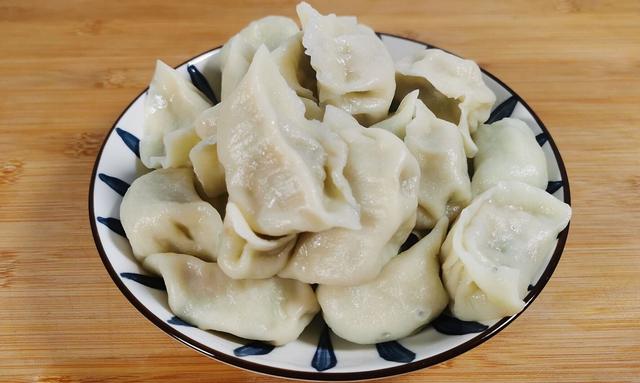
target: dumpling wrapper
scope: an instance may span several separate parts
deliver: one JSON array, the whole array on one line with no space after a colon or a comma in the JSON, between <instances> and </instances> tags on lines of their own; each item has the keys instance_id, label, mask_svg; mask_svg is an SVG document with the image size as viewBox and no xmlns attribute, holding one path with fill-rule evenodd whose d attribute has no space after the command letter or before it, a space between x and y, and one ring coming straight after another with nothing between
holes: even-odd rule
<instances>
[{"instance_id":1,"label":"dumpling wrapper","mask_svg":"<svg viewBox=\"0 0 640 383\"><path fill-rule=\"evenodd\" d=\"M506 118L489 125L481 125L473 136L479 149L474 161L474 172L471 184L473 194L478 195L501 181L520 181L541 189L546 189L548 181L547 165L543 150L537 142L534 134L524 121L512 118Z\"/></svg>"},{"instance_id":2,"label":"dumpling wrapper","mask_svg":"<svg viewBox=\"0 0 640 383\"><path fill-rule=\"evenodd\" d=\"M512 181L499 183L478 196L462 212L448 234L441 250L442 273L445 286L451 298L450 308L455 317L468 321L488 321L515 314L523 309L528 286L532 284L555 247L557 235L567 226L571 215L571 207L544 191L521 182Z\"/></svg>"},{"instance_id":3,"label":"dumpling wrapper","mask_svg":"<svg viewBox=\"0 0 640 383\"><path fill-rule=\"evenodd\" d=\"M234 280L225 275L215 263L208 263L194 257L181 254L168 253L150 255L144 261L144 268L163 277L167 290L170 308L175 315L200 329L221 331L245 338L270 342L276 345L283 345L296 339L320 309L311 286L297 281L277 278L257 280Z\"/></svg>"},{"instance_id":4,"label":"dumpling wrapper","mask_svg":"<svg viewBox=\"0 0 640 383\"><path fill-rule=\"evenodd\" d=\"M418 165L401 140L385 130L361 127L355 119L337 107L327 106L322 129L336 131L349 145L349 155L344 173L350 184L354 195L361 208L361 229L336 228L314 233L304 233L300 235L290 262L278 275L310 283L333 285L349 285L365 283L376 278L384 266L398 251L414 226L417 203L417 185L419 178Z\"/></svg>"},{"instance_id":5,"label":"dumpling wrapper","mask_svg":"<svg viewBox=\"0 0 640 383\"><path fill-rule=\"evenodd\" d=\"M127 190L120 207L121 222L136 257L139 261L151 254L169 252L179 252L192 255L207 260L215 260L222 230L222 220L218 212L209 204L203 201L196 192L194 175L191 169L180 168L178 169L162 169L153 171L136 179Z\"/></svg>"},{"instance_id":6,"label":"dumpling wrapper","mask_svg":"<svg viewBox=\"0 0 640 383\"><path fill-rule=\"evenodd\" d=\"M320 122L306 119L304 104L281 76L268 51L263 47L258 50L246 75L234 92L221 105L217 135L218 156L223 167L230 201L237 205L253 230L257 233L273 236L280 236L307 231L316 232L335 227L342 227L355 229L360 227L358 207L343 172L347 159L347 144L333 131L320 128Z\"/></svg>"},{"instance_id":7,"label":"dumpling wrapper","mask_svg":"<svg viewBox=\"0 0 640 383\"><path fill-rule=\"evenodd\" d=\"M428 235L404 252L391 259L376 279L368 283L355 286L335 286L321 285L315 290L326 323L340 337L358 344L370 344L394 340L406 337L433 320L447 307L448 296L439 277L440 267L438 260L438 253L448 227L448 218L442 218Z\"/></svg>"},{"instance_id":8,"label":"dumpling wrapper","mask_svg":"<svg viewBox=\"0 0 640 383\"><path fill-rule=\"evenodd\" d=\"M419 97L425 104L438 118L446 120L457 125L462 135L465 147L466 156L470 158L475 156L477 148L471 137L479 125L487 120L496 99L495 95L483 81L481 71L475 62L463 59L438 49L426 49L399 60L396 64L396 80L397 88L395 97L398 101L415 89L419 89L420 93Z\"/></svg>"},{"instance_id":9,"label":"dumpling wrapper","mask_svg":"<svg viewBox=\"0 0 640 383\"><path fill-rule=\"evenodd\" d=\"M324 105L334 105L348 112L364 124L369 125L381 120L386 117L395 89L395 71L392 59L383 43L369 27L357 23L357 18L349 16L322 15L305 2L301 2L296 8L303 30L303 44L311 60L311 65L316 73L319 102Z\"/></svg>"},{"instance_id":10,"label":"dumpling wrapper","mask_svg":"<svg viewBox=\"0 0 640 383\"><path fill-rule=\"evenodd\" d=\"M175 70L164 63L157 60L155 72L145 99L144 112L144 126L143 133L140 143L140 159L147 168L165 168L186 167L190 166L189 153L191 149L199 140L194 128L194 123L199 114L211 106L204 95L188 80Z\"/></svg>"},{"instance_id":11,"label":"dumpling wrapper","mask_svg":"<svg viewBox=\"0 0 640 383\"><path fill-rule=\"evenodd\" d=\"M296 234L291 234L283 237L273 238L264 238L256 234L251 228L236 205L228 202L226 209L226 213L224 221L224 229L218 254L217 263L226 275L235 279L256 279L269 278L277 274L285 265L288 260L296 241Z\"/></svg>"},{"instance_id":12,"label":"dumpling wrapper","mask_svg":"<svg viewBox=\"0 0 640 383\"><path fill-rule=\"evenodd\" d=\"M298 26L292 19L282 16L268 16L252 22L228 41L224 46L220 53L219 65L221 72L221 100L223 101L233 92L247 72L255 54L260 46L265 45L268 50L272 51L289 38L299 32Z\"/></svg>"}]
</instances>

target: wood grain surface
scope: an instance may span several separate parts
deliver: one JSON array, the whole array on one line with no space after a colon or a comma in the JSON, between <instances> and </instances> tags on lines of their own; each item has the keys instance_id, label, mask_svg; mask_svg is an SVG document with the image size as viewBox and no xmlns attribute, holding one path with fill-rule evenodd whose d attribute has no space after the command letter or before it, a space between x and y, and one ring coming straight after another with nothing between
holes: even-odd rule
<instances>
[{"instance_id":1,"label":"wood grain surface","mask_svg":"<svg viewBox=\"0 0 640 383\"><path fill-rule=\"evenodd\" d=\"M270 14L294 15L293 1L14 1L0 0L0 382L94 382L111 381L234 382L279 380L236 369L210 359L171 339L147 320L121 295L102 265L91 236L87 207L89 180L97 151L116 117L149 82L156 57L174 65L222 43L251 20ZM546 382L640 382L640 1L343 1L313 2L322 11L356 15L374 29L426 41L472 59L510 85L527 100L549 128L564 157L569 174L574 212L567 246L553 278L535 303L512 325L485 344L438 366L389 380L400 381L494 382L509 381Z\"/></svg>"}]
</instances>

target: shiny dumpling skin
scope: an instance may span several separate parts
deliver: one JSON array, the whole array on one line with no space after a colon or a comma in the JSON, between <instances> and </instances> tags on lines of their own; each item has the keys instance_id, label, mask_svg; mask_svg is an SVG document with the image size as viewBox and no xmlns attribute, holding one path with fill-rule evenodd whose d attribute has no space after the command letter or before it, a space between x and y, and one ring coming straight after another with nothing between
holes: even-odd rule
<instances>
[{"instance_id":1,"label":"shiny dumpling skin","mask_svg":"<svg viewBox=\"0 0 640 383\"><path fill-rule=\"evenodd\" d=\"M533 133L524 121L512 118L505 118L490 125L481 125L474 135L474 139L479 149L474 161L474 172L471 185L474 196L478 195L500 181L520 181L542 189L546 188L548 181L547 166L544 152L537 142Z\"/></svg>"},{"instance_id":2,"label":"shiny dumpling skin","mask_svg":"<svg viewBox=\"0 0 640 383\"><path fill-rule=\"evenodd\" d=\"M258 50L247 74L233 93L223 102L217 134L219 159L224 168L229 200L238 206L254 231L271 236L281 236L304 231L320 231L335 227L360 228L358 208L343 172L347 159L347 144L335 133L327 129L321 129L319 121L304 119L304 105L282 77L265 47Z\"/></svg>"},{"instance_id":3,"label":"shiny dumpling skin","mask_svg":"<svg viewBox=\"0 0 640 383\"><path fill-rule=\"evenodd\" d=\"M314 92L317 92L316 85L315 72L310 63L310 58L305 54L302 42L302 33L299 32L285 41L271 53L274 61L278 67L282 75L289 85L296 93L299 97L317 101Z\"/></svg>"},{"instance_id":4,"label":"shiny dumpling skin","mask_svg":"<svg viewBox=\"0 0 640 383\"><path fill-rule=\"evenodd\" d=\"M224 169L219 160L217 152L217 137L214 135L204 139L194 146L190 152L189 157L198 180L206 196L210 198L216 198L226 193L226 188L224 174Z\"/></svg>"},{"instance_id":5,"label":"shiny dumpling skin","mask_svg":"<svg viewBox=\"0 0 640 383\"><path fill-rule=\"evenodd\" d=\"M194 186L195 181L192 169L179 168L156 170L140 177L133 182L127 191L120 207L120 218L136 259L141 260L150 254L177 251L207 260L215 260L222 230L222 220L218 212L209 204L200 198Z\"/></svg>"},{"instance_id":6,"label":"shiny dumpling skin","mask_svg":"<svg viewBox=\"0 0 640 383\"><path fill-rule=\"evenodd\" d=\"M437 49L426 49L399 60L396 64L396 81L397 85L396 98L400 99L410 92L416 89L420 90L420 98L437 117L452 122L458 126L462 135L467 157L473 157L477 151L477 147L470 136L489 116L496 97L483 81L481 72L477 64L470 60L466 60Z\"/></svg>"},{"instance_id":7,"label":"shiny dumpling skin","mask_svg":"<svg viewBox=\"0 0 640 383\"><path fill-rule=\"evenodd\" d=\"M349 157L344 172L351 185L355 197L361 208L361 229L335 228L321 232L301 234L289 262L279 275L288 278L294 278L305 282L332 285L350 285L364 283L375 279L386 263L394 256L414 226L417 203L417 185L419 178L419 170L417 162L399 139L385 130L361 127L354 118L340 109L331 106L327 106L322 128L336 131L349 144Z\"/></svg>"},{"instance_id":8,"label":"shiny dumpling skin","mask_svg":"<svg viewBox=\"0 0 640 383\"><path fill-rule=\"evenodd\" d=\"M296 7L304 34L302 41L316 74L319 99L320 103L337 106L350 113L362 123L368 125L379 121L386 117L395 89L395 72L392 59L383 43L369 27L357 23L357 19L353 17L320 14L307 3L303 2Z\"/></svg>"},{"instance_id":9,"label":"shiny dumpling skin","mask_svg":"<svg viewBox=\"0 0 640 383\"><path fill-rule=\"evenodd\" d=\"M184 77L175 70L164 63L157 60L155 72L145 99L144 114L144 126L143 133L140 143L140 157L144 165L149 168L161 168L184 167L190 166L189 157L189 151L199 140L193 125L195 120L200 113L211 106L205 97Z\"/></svg>"},{"instance_id":10,"label":"shiny dumpling skin","mask_svg":"<svg viewBox=\"0 0 640 383\"><path fill-rule=\"evenodd\" d=\"M406 126L414 119L416 107L416 103L419 95L419 90L414 90L406 95L399 104L398 108L394 114L389 116L385 119L371 126L371 128L380 128L389 131L402 139L406 136Z\"/></svg>"},{"instance_id":11,"label":"shiny dumpling skin","mask_svg":"<svg viewBox=\"0 0 640 383\"><path fill-rule=\"evenodd\" d=\"M236 205L232 203L227 203L226 212L224 223L224 229L218 254L217 263L226 275L235 279L256 279L269 278L275 275L284 267L295 244L296 234L275 238L263 238L257 235L251 228Z\"/></svg>"},{"instance_id":12,"label":"shiny dumpling skin","mask_svg":"<svg viewBox=\"0 0 640 383\"><path fill-rule=\"evenodd\" d=\"M462 212L448 234L441 250L441 257L443 281L451 299L450 309L458 319L473 321L489 321L518 313L523 307L528 285L532 284L555 247L558 233L566 227L571 215L571 207L544 191L521 182L510 181L499 183L478 196Z\"/></svg>"},{"instance_id":13,"label":"shiny dumpling skin","mask_svg":"<svg viewBox=\"0 0 640 383\"><path fill-rule=\"evenodd\" d=\"M228 41L224 46L220 54L219 64L221 72L221 100L224 101L235 89L246 73L252 61L254 55L261 45L265 45L269 51L276 49L282 43L292 36L298 33L299 29L295 21L287 17L281 16L268 16L261 19L253 21L246 27Z\"/></svg>"},{"instance_id":14,"label":"shiny dumpling skin","mask_svg":"<svg viewBox=\"0 0 640 383\"><path fill-rule=\"evenodd\" d=\"M167 290L171 310L177 316L200 329L221 331L245 338L270 342L276 345L283 345L296 339L320 309L311 286L296 281L277 278L255 280L234 280L225 275L216 263L208 263L194 257L182 254L166 253L151 255L145 259L143 266L148 270L163 277Z\"/></svg>"},{"instance_id":15,"label":"shiny dumpling skin","mask_svg":"<svg viewBox=\"0 0 640 383\"><path fill-rule=\"evenodd\" d=\"M409 249L390 260L376 279L368 283L356 286L333 286L321 285L315 290L326 323L340 337L358 344L371 344L399 339L411 334L437 317L447 306L448 296L439 277L440 267L438 260L438 253L447 231L448 219L443 217L432 231Z\"/></svg>"},{"instance_id":16,"label":"shiny dumpling skin","mask_svg":"<svg viewBox=\"0 0 640 383\"><path fill-rule=\"evenodd\" d=\"M406 133L404 141L408 149L417 160L419 165L421 174L419 187L417 229L432 228L441 217L446 216L452 221L466 205L471 201L471 189L463 143L457 128L454 124L436 117L421 101L417 100L415 117L406 127Z\"/></svg>"}]
</instances>

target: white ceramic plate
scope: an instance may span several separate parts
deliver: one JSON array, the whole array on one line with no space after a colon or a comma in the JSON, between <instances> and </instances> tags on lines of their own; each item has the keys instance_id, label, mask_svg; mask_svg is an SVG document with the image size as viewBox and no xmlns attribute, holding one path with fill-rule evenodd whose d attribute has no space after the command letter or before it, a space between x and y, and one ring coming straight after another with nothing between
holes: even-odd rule
<instances>
[{"instance_id":1,"label":"white ceramic plate","mask_svg":"<svg viewBox=\"0 0 640 383\"><path fill-rule=\"evenodd\" d=\"M519 314L504 318L488 326L473 322L462 322L444 314L432 324L416 334L400 340L367 346L353 344L334 336L318 316L296 341L277 348L263 343L246 340L218 332L204 331L191 326L175 317L169 309L162 279L148 275L135 260L118 218L121 199L128 186L136 177L138 164L138 138L142 133L145 90L124 111L116 121L107 137L97 158L91 181L89 200L90 219L95 243L106 268L120 290L139 311L166 333L198 351L223 362L254 371L283 377L316 380L357 380L395 375L427 367L452 358L484 342L514 320ZM550 181L547 190L560 200L570 204L569 184L563 162L550 134L528 105L512 90L491 74L483 70L484 80L498 98L490 120L511 116L524 120L533 131L546 156ZM559 234L557 246L526 298L526 308L542 290L556 267L568 236L568 226ZM395 60L423 48L426 44L393 35L379 34ZM216 48L192 59L176 68L189 79L188 64L202 71L206 62L219 52L221 48Z\"/></svg>"}]
</instances>

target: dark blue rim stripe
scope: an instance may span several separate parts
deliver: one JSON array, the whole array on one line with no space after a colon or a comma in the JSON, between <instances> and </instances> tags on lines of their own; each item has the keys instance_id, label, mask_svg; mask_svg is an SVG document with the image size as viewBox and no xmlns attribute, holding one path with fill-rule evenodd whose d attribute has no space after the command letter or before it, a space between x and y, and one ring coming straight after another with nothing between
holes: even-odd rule
<instances>
[{"instance_id":1,"label":"dark blue rim stripe","mask_svg":"<svg viewBox=\"0 0 640 383\"><path fill-rule=\"evenodd\" d=\"M98 176L103 182L116 192L122 196L124 196L126 192L130 186L129 184L115 177L110 176L103 173L100 173Z\"/></svg>"},{"instance_id":2,"label":"dark blue rim stripe","mask_svg":"<svg viewBox=\"0 0 640 383\"><path fill-rule=\"evenodd\" d=\"M116 285L127 299L150 321L168 334L207 356L238 367L270 375L298 379L332 381L348 381L387 377L393 375L406 373L431 366L453 358L485 342L498 333L517 318L524 310L517 314L500 320L482 333L463 343L445 352L410 363L392 367L369 371L353 372L330 372L322 373L292 370L260 364L232 356L205 345L183 334L167 324L165 320L156 316L138 300L121 280L110 261L100 240L98 231L93 198L98 166L107 141L105 139L96 158L94 165L89 188L88 208L91 228L95 244L101 259L107 271ZM525 298L525 309L535 301L555 270L560 258L568 237L569 225L559 235L559 241L551 260L535 287ZM571 204L570 186L565 166L555 142L550 135L549 141L555 157L559 165L561 177L565 182L563 190L564 202ZM509 93L515 95L523 106L540 126L544 132L548 132L544 124L527 103L518 96L511 88L498 78L481 68L483 74L492 79ZM385 37L397 38L425 45L424 42L388 33L380 33ZM122 112L116 119L116 124L145 91L143 90ZM180 65L180 67L197 58L220 49L221 46L208 50ZM430 48L441 49L430 44ZM114 123L110 131L117 128ZM456 54L443 49L442 50L455 55Z\"/></svg>"},{"instance_id":3,"label":"dark blue rim stripe","mask_svg":"<svg viewBox=\"0 0 640 383\"><path fill-rule=\"evenodd\" d=\"M214 105L218 104L218 101L206 78L204 76L194 65L188 64L187 68L191 81L195 87L203 93L211 102Z\"/></svg>"},{"instance_id":4,"label":"dark blue rim stripe","mask_svg":"<svg viewBox=\"0 0 640 383\"><path fill-rule=\"evenodd\" d=\"M139 152L140 141L137 137L130 133L120 128L116 128L116 132L121 138L127 147L140 159L140 150Z\"/></svg>"},{"instance_id":5,"label":"dark blue rim stripe","mask_svg":"<svg viewBox=\"0 0 640 383\"><path fill-rule=\"evenodd\" d=\"M551 194L555 193L558 190L562 187L563 187L563 181L549 181L547 186L546 191Z\"/></svg>"},{"instance_id":6,"label":"dark blue rim stripe","mask_svg":"<svg viewBox=\"0 0 640 383\"><path fill-rule=\"evenodd\" d=\"M472 321L464 321L442 313L431 325L439 332L448 335L463 335L473 333L478 333L486 330L488 326Z\"/></svg>"},{"instance_id":7,"label":"dark blue rim stripe","mask_svg":"<svg viewBox=\"0 0 640 383\"><path fill-rule=\"evenodd\" d=\"M143 285L154 289L166 291L166 286L164 281L162 277L151 276L135 273L127 272L120 273L120 277L134 281Z\"/></svg>"},{"instance_id":8,"label":"dark blue rim stripe","mask_svg":"<svg viewBox=\"0 0 640 383\"><path fill-rule=\"evenodd\" d=\"M112 231L121 236L126 238L126 234L119 219L108 217L102 217L98 216L97 221L104 225Z\"/></svg>"},{"instance_id":9,"label":"dark blue rim stripe","mask_svg":"<svg viewBox=\"0 0 640 383\"><path fill-rule=\"evenodd\" d=\"M318 371L325 371L332 368L336 366L337 362L336 356L334 352L331 340L330 331L327 325L325 325L320 335L316 351L311 362L311 366Z\"/></svg>"},{"instance_id":10,"label":"dark blue rim stripe","mask_svg":"<svg viewBox=\"0 0 640 383\"><path fill-rule=\"evenodd\" d=\"M176 316L174 316L168 320L167 319L167 323L169 323L175 325L183 326L188 327L196 327L192 325Z\"/></svg>"},{"instance_id":11,"label":"dark blue rim stripe","mask_svg":"<svg viewBox=\"0 0 640 383\"><path fill-rule=\"evenodd\" d=\"M518 102L518 98L511 96L506 100L495 108L491 113L488 119L484 124L490 124L500 120L507 117L511 116Z\"/></svg>"},{"instance_id":12,"label":"dark blue rim stripe","mask_svg":"<svg viewBox=\"0 0 640 383\"><path fill-rule=\"evenodd\" d=\"M243 346L237 348L233 351L236 356L240 357L256 355L262 355L269 354L275 347L273 345L258 341L255 341L250 343Z\"/></svg>"},{"instance_id":13,"label":"dark blue rim stripe","mask_svg":"<svg viewBox=\"0 0 640 383\"><path fill-rule=\"evenodd\" d=\"M389 342L377 343L376 348L380 357L388 361L400 363L407 363L411 362L415 359L416 355L415 353L409 350L396 341L387 341Z\"/></svg>"}]
</instances>

